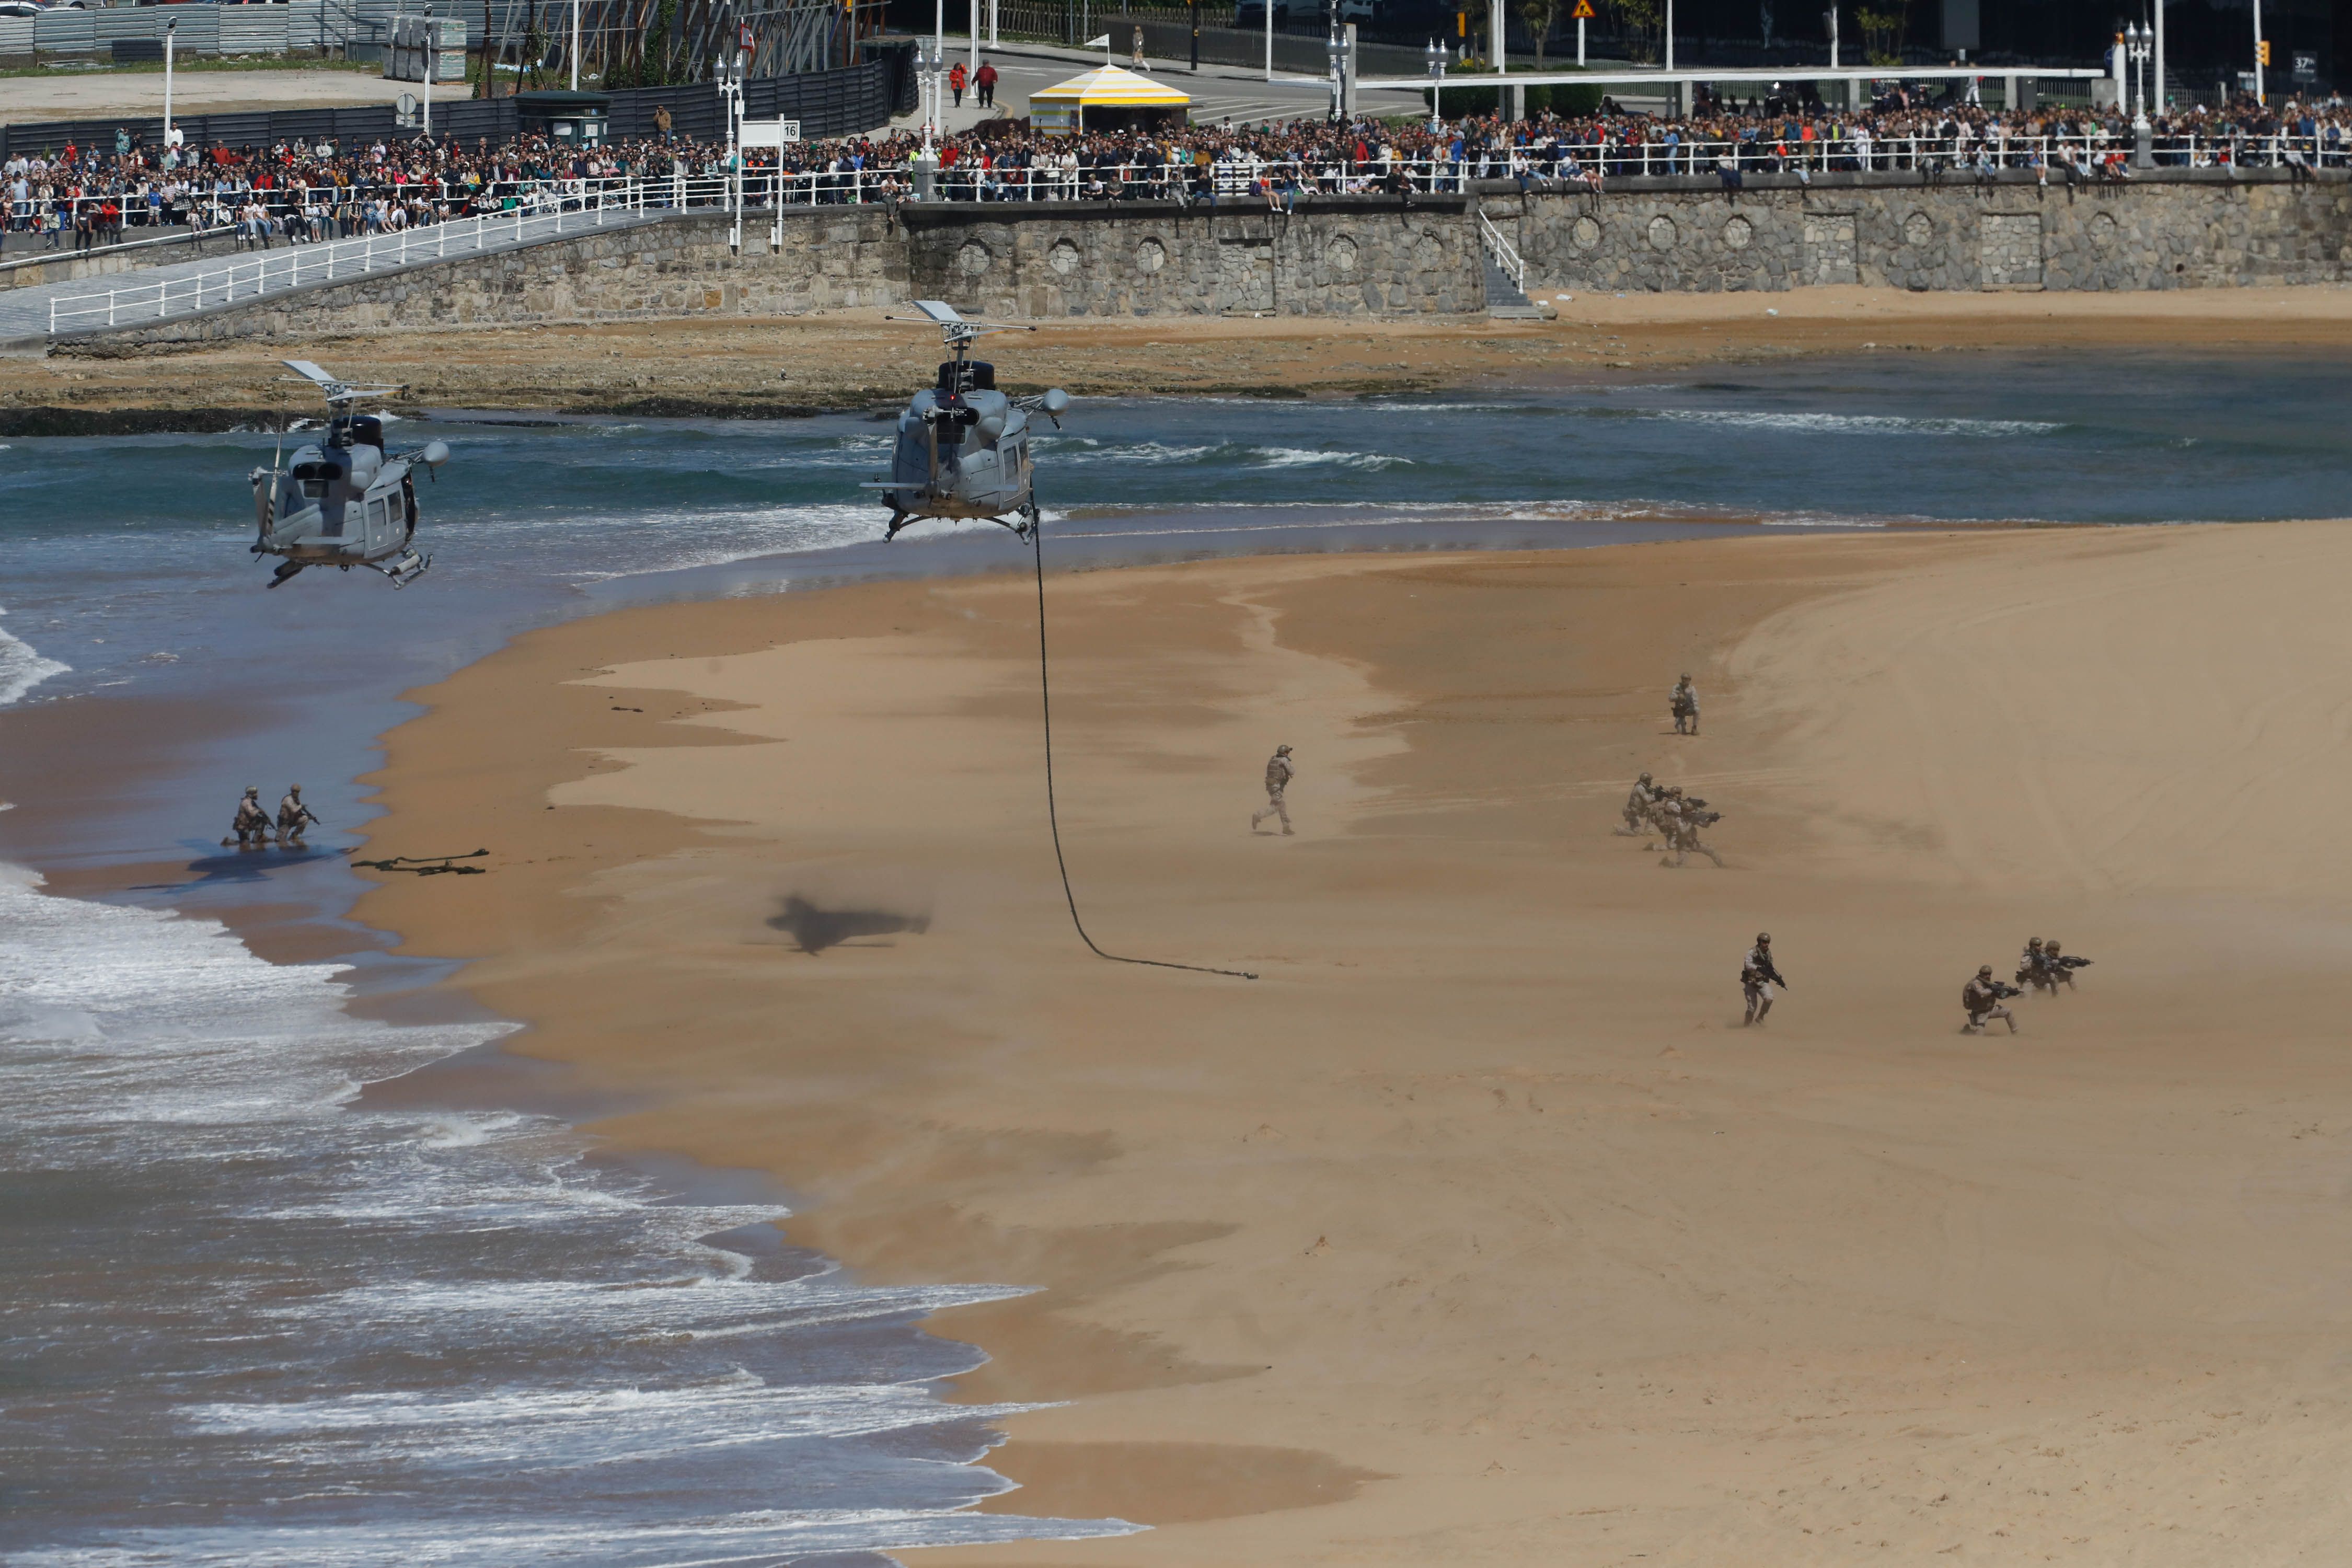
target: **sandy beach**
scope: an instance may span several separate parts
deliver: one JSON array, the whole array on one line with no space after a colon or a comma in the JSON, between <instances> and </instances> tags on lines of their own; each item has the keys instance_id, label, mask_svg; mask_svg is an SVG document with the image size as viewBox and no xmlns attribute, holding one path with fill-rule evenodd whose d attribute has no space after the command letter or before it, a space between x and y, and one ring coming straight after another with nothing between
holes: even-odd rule
<instances>
[{"instance_id":1,"label":"sandy beach","mask_svg":"<svg viewBox=\"0 0 2352 1568\"><path fill-rule=\"evenodd\" d=\"M454 984L528 1029L512 1045L637 1108L593 1128L614 1145L769 1173L800 1198L789 1232L871 1280L1013 1283L1033 1293L934 1321L992 1356L955 1397L1036 1403L990 1462L1022 1485L991 1508L1150 1525L1124 1538L931 1553L970 1564L2000 1563L2283 1563L2330 1557L2348 1523L2344 1204L2347 835L2316 803L2344 752L2352 537L2338 523L1737 539L1528 554L1293 555L1048 576L1060 825L1087 929L1110 952L1256 971L1255 982L1101 962L1073 935L1049 841L1039 740L1035 588L1024 571L630 610L536 632L419 696L428 711L391 734L370 857L491 848L486 877L387 879L360 910L417 952L466 960ZM2015 1003L2023 1033L1962 1037L1957 992L1980 962L2007 976L2030 934L2094 958L2076 994ZM1612 827L1640 769L1712 799L1726 865L1677 868ZM1763 928L1793 986L1762 1029L1742 1029L1736 970ZM1247 831L1265 754L1295 745L1294 838ZM1671 734L1664 689L1685 668L1703 692L1703 734Z\"/></svg>"},{"instance_id":2,"label":"sandy beach","mask_svg":"<svg viewBox=\"0 0 2352 1568\"><path fill-rule=\"evenodd\" d=\"M1917 294L1894 289L1835 286L1769 294L1550 296L1558 320L1519 323L1475 320L1169 319L1045 321L1006 359L1007 384L1063 386L1082 396L1149 395L1293 397L1509 385L1836 353L1904 354L1975 351L2061 353L2126 350L2313 353L2352 347L2352 289L2330 287L2179 291L2156 294ZM52 357L0 357L0 434L75 434L81 427L35 415L54 408L81 416L156 409L193 429L313 412L299 384L289 386L279 358L299 353L402 386L394 406L753 417L898 405L933 357L924 331L866 309L776 320L730 318L405 331L394 337L234 344L109 355L76 350Z\"/></svg>"}]
</instances>

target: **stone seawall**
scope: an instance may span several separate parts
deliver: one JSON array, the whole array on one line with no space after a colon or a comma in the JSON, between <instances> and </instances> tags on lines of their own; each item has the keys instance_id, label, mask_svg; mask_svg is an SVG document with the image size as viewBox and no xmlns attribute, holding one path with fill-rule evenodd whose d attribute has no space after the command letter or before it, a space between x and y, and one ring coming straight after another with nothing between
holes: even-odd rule
<instances>
[{"instance_id":1,"label":"stone seawall","mask_svg":"<svg viewBox=\"0 0 2352 1568\"><path fill-rule=\"evenodd\" d=\"M2221 180L2199 174L2147 175L2126 185L2067 189L2021 181L1979 187L1956 176L1928 187L1907 176L1843 176L1726 194L1713 181L1634 181L1597 199L1554 195L1488 195L1483 205L1526 259L1530 288L1661 291L1765 290L1841 283L1929 289L2032 289L2114 290L2352 281L2352 184Z\"/></svg>"},{"instance_id":2,"label":"stone seawall","mask_svg":"<svg viewBox=\"0 0 2352 1568\"><path fill-rule=\"evenodd\" d=\"M1483 268L1469 197L1371 198L1307 204L1288 216L1234 203L1217 208L1171 203L999 205L906 209L909 274L919 297L935 297L994 316L1061 317L1257 313L1293 315L1462 314L1485 309Z\"/></svg>"},{"instance_id":3,"label":"stone seawall","mask_svg":"<svg viewBox=\"0 0 2352 1568\"><path fill-rule=\"evenodd\" d=\"M546 321L685 317L710 312L773 317L824 309L897 303L908 300L905 236L886 206L828 207L787 213L782 247L769 250L770 222L747 216L742 255L731 254L725 216L698 215L447 261L423 261L349 282L306 289L130 330L79 335L79 344L100 353L144 344L254 338L291 339L408 326L522 325Z\"/></svg>"},{"instance_id":4,"label":"stone seawall","mask_svg":"<svg viewBox=\"0 0 2352 1568\"><path fill-rule=\"evenodd\" d=\"M1477 214L1482 209L1525 258L1530 290L1721 291L1856 283L1920 289L2132 289L2352 281L2352 184L2163 173L2118 187L2080 189L1851 175L1763 182L1736 195L1688 177L1626 181L1600 197L1492 186L1470 196L1312 198L1287 216L1234 202L1218 208L1169 203L863 205L788 210L772 250L770 221L749 215L742 254L730 254L725 217L699 215L392 271L80 340L87 352L249 337L291 339L407 326L506 325L720 313L762 317L939 297L981 315L1037 319L1254 313L1331 316L1475 314L1486 305Z\"/></svg>"}]
</instances>

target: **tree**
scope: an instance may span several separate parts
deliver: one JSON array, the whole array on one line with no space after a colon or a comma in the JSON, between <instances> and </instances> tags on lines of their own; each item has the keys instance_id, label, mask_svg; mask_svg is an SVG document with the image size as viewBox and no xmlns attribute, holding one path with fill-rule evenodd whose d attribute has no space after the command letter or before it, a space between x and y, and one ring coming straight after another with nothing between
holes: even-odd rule
<instances>
[{"instance_id":1,"label":"tree","mask_svg":"<svg viewBox=\"0 0 2352 1568\"><path fill-rule=\"evenodd\" d=\"M1662 0L1613 0L1612 9L1627 41L1628 52L1637 63L1653 63L1659 58L1659 42L1664 18Z\"/></svg>"},{"instance_id":2,"label":"tree","mask_svg":"<svg viewBox=\"0 0 2352 1568\"><path fill-rule=\"evenodd\" d=\"M1885 0L1884 9L1857 8L1856 18L1863 31L1866 60L1872 65L1894 67L1903 64L1903 47L1906 37L1909 0Z\"/></svg>"},{"instance_id":3,"label":"tree","mask_svg":"<svg viewBox=\"0 0 2352 1568\"><path fill-rule=\"evenodd\" d=\"M1537 59L1539 69L1545 58L1548 39L1557 21L1560 0L1514 0L1514 10L1533 37ZM1499 40L1496 51L1498 61L1506 57Z\"/></svg>"}]
</instances>

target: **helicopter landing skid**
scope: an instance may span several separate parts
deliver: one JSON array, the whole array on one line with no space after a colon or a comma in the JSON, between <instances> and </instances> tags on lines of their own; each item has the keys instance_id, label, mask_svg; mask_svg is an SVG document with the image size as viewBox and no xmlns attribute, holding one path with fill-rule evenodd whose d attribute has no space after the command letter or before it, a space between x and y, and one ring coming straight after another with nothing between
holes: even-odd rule
<instances>
[{"instance_id":1,"label":"helicopter landing skid","mask_svg":"<svg viewBox=\"0 0 2352 1568\"><path fill-rule=\"evenodd\" d=\"M1000 516L985 519L1007 529L1026 543L1040 522L1037 509L1033 505L1021 507L1016 513L1019 521L1008 521ZM934 514L902 513L895 513L886 529L885 542L891 542L899 531L921 517Z\"/></svg>"},{"instance_id":2,"label":"helicopter landing skid","mask_svg":"<svg viewBox=\"0 0 2352 1568\"><path fill-rule=\"evenodd\" d=\"M363 564L385 576L395 589L404 587L422 575L431 563L431 557L409 553L389 567L369 563Z\"/></svg>"}]
</instances>

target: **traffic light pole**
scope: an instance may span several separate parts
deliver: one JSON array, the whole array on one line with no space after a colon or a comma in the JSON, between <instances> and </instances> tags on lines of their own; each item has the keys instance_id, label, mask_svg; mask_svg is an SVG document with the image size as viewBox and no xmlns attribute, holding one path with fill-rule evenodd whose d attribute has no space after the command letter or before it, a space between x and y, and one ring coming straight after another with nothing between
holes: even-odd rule
<instances>
[{"instance_id":1,"label":"traffic light pole","mask_svg":"<svg viewBox=\"0 0 2352 1568\"><path fill-rule=\"evenodd\" d=\"M2267 47L2263 37L2261 0L2252 0L2252 10L2255 60L2254 77L2255 95L2258 103L2266 105L2265 82L2265 72Z\"/></svg>"}]
</instances>

